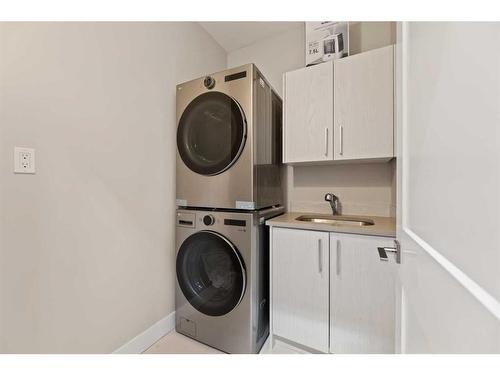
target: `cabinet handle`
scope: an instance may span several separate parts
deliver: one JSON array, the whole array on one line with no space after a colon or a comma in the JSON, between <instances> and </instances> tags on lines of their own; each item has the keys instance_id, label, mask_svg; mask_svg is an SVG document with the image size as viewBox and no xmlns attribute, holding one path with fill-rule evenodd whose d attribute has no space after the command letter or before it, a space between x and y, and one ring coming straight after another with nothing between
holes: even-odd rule
<instances>
[{"instance_id":1,"label":"cabinet handle","mask_svg":"<svg viewBox=\"0 0 500 375\"><path fill-rule=\"evenodd\" d=\"M342 155L343 155L343 126L341 125L339 125L339 129L340 135L339 140L340 146L339 144L340 148L339 154Z\"/></svg>"},{"instance_id":2,"label":"cabinet handle","mask_svg":"<svg viewBox=\"0 0 500 375\"><path fill-rule=\"evenodd\" d=\"M336 275L339 276L341 271L341 267L340 262L341 262L340 241L338 240L336 240Z\"/></svg>"},{"instance_id":3,"label":"cabinet handle","mask_svg":"<svg viewBox=\"0 0 500 375\"><path fill-rule=\"evenodd\" d=\"M325 128L325 155L327 158L328 154L328 128Z\"/></svg>"},{"instance_id":4,"label":"cabinet handle","mask_svg":"<svg viewBox=\"0 0 500 375\"><path fill-rule=\"evenodd\" d=\"M322 257L322 240L320 239L318 239L318 263L319 273L322 273L323 268Z\"/></svg>"},{"instance_id":5,"label":"cabinet handle","mask_svg":"<svg viewBox=\"0 0 500 375\"><path fill-rule=\"evenodd\" d=\"M286 96L286 74L284 74L283 77L283 98L282 119L282 141L281 139L282 145L282 157L283 163L284 163L288 162L287 157L286 159L287 153L286 149L287 149L286 120L286 105L287 101Z\"/></svg>"}]
</instances>

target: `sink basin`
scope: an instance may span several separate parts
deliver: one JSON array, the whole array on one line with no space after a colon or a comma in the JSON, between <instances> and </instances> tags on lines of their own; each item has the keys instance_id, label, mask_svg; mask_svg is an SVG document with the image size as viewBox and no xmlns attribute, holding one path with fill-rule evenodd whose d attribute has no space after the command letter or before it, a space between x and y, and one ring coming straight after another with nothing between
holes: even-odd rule
<instances>
[{"instance_id":1,"label":"sink basin","mask_svg":"<svg viewBox=\"0 0 500 375\"><path fill-rule=\"evenodd\" d=\"M301 215L294 220L301 221L322 224L326 224L340 226L365 226L374 225L373 220L365 218L349 216L345 216L337 215L339 216L329 215Z\"/></svg>"}]
</instances>

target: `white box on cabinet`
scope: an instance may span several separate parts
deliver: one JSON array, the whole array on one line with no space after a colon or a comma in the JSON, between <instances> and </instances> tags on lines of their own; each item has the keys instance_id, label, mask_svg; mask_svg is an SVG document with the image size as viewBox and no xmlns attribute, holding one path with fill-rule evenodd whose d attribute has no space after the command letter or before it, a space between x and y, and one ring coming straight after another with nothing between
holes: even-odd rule
<instances>
[{"instance_id":1,"label":"white box on cabinet","mask_svg":"<svg viewBox=\"0 0 500 375\"><path fill-rule=\"evenodd\" d=\"M306 39L305 54L306 66L321 63L348 55L349 51L349 22L321 21L323 22L305 22L305 41Z\"/></svg>"}]
</instances>

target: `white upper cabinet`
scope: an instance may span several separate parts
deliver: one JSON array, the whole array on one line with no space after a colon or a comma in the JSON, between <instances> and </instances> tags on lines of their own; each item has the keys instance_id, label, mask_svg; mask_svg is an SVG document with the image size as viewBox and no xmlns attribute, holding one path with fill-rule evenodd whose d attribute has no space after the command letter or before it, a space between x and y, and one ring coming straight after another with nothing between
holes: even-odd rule
<instances>
[{"instance_id":1,"label":"white upper cabinet","mask_svg":"<svg viewBox=\"0 0 500 375\"><path fill-rule=\"evenodd\" d=\"M389 159L394 156L393 137L394 127L393 123L394 111L394 46L389 46L334 61L334 137L336 141L334 148L334 160L377 159Z\"/></svg>"},{"instance_id":2,"label":"white upper cabinet","mask_svg":"<svg viewBox=\"0 0 500 375\"><path fill-rule=\"evenodd\" d=\"M333 160L333 63L329 62L285 73L284 78L284 161L286 163Z\"/></svg>"},{"instance_id":3,"label":"white upper cabinet","mask_svg":"<svg viewBox=\"0 0 500 375\"><path fill-rule=\"evenodd\" d=\"M393 143L394 121L394 48L393 45L286 73L284 77L284 162L289 163L376 159L387 160L394 157Z\"/></svg>"}]
</instances>

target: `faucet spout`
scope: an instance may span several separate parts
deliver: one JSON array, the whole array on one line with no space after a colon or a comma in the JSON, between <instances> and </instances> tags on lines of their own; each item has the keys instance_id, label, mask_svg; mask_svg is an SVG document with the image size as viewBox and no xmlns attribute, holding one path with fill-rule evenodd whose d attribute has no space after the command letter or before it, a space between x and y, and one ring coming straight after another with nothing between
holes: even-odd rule
<instances>
[{"instance_id":1,"label":"faucet spout","mask_svg":"<svg viewBox=\"0 0 500 375\"><path fill-rule=\"evenodd\" d=\"M324 199L326 200L325 201L329 202L332 210L332 214L335 215L339 215L339 198L335 195L332 193L326 193Z\"/></svg>"}]
</instances>

